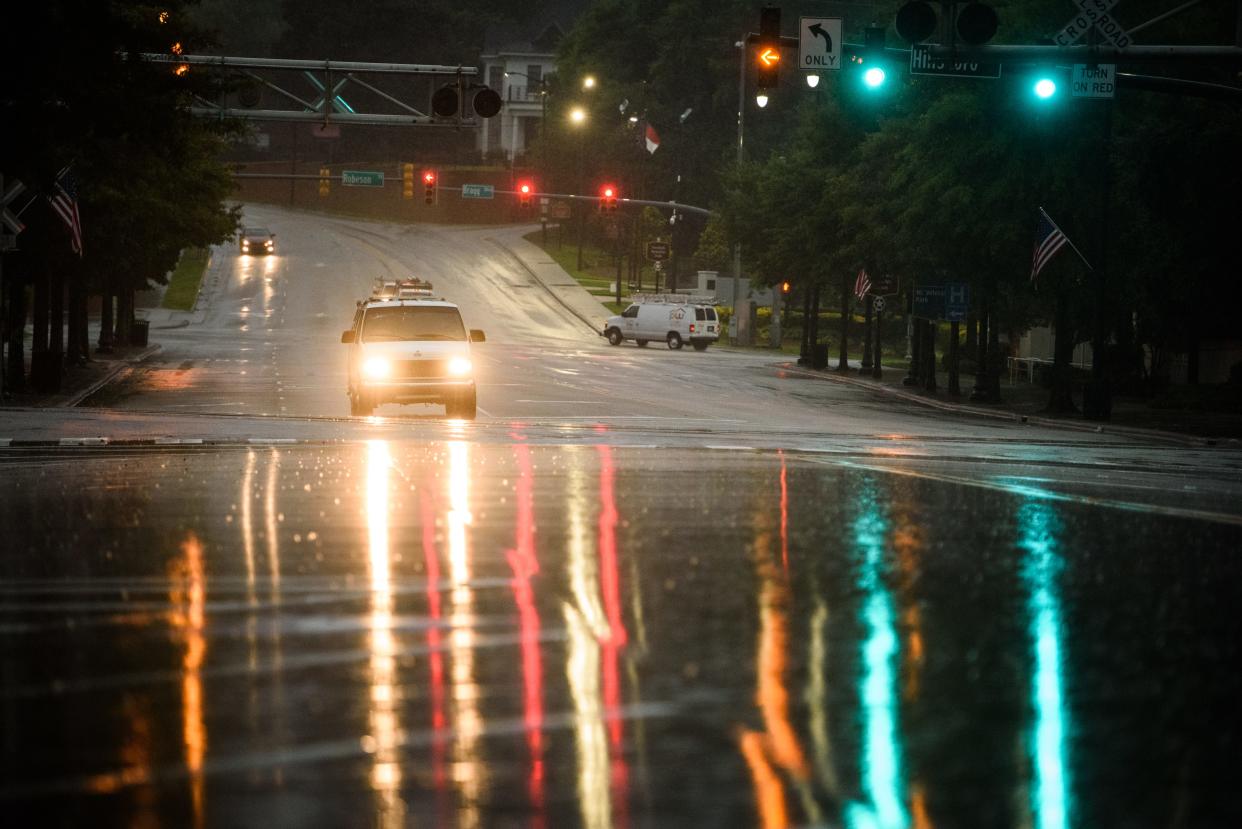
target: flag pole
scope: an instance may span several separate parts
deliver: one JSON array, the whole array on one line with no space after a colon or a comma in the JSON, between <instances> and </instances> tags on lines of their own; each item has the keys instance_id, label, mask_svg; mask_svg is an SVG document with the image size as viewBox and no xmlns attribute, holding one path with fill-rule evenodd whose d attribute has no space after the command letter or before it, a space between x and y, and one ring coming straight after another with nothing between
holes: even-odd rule
<instances>
[{"instance_id":1,"label":"flag pole","mask_svg":"<svg viewBox=\"0 0 1242 829\"><path fill-rule=\"evenodd\" d=\"M1082 253L1078 249L1070 239L1051 218L1041 206L1039 209L1041 213L1064 237L1066 242L1089 270L1093 271L1094 269Z\"/></svg>"}]
</instances>

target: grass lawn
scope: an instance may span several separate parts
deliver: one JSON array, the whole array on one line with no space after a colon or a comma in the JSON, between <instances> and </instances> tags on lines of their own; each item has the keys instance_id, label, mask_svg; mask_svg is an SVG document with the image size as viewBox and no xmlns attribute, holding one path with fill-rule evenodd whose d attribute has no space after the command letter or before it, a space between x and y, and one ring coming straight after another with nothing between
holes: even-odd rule
<instances>
[{"instance_id":1,"label":"grass lawn","mask_svg":"<svg viewBox=\"0 0 1242 829\"><path fill-rule=\"evenodd\" d=\"M209 255L206 248L188 248L183 250L179 261L171 277L163 298L162 307L174 310L188 311L193 309L208 261Z\"/></svg>"}]
</instances>

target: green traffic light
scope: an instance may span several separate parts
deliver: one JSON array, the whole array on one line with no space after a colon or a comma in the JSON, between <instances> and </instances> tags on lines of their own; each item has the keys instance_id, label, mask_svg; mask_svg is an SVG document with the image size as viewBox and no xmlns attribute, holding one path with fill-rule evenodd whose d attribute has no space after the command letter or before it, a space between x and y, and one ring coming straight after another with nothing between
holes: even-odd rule
<instances>
[{"instance_id":1,"label":"green traffic light","mask_svg":"<svg viewBox=\"0 0 1242 829\"><path fill-rule=\"evenodd\" d=\"M870 88L875 89L885 84L886 76L885 70L881 67L876 66L868 69L864 72L863 79L865 84Z\"/></svg>"},{"instance_id":2,"label":"green traffic light","mask_svg":"<svg viewBox=\"0 0 1242 829\"><path fill-rule=\"evenodd\" d=\"M1035 95L1041 99L1048 99L1055 95L1057 88L1056 84L1051 78L1040 78L1035 83L1033 89Z\"/></svg>"}]
</instances>

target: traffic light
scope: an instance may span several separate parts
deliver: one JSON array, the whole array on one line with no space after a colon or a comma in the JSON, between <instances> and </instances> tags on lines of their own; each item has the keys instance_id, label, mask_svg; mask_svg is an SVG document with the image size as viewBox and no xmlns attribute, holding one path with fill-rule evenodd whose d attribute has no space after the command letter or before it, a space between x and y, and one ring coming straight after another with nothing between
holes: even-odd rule
<instances>
[{"instance_id":1,"label":"traffic light","mask_svg":"<svg viewBox=\"0 0 1242 829\"><path fill-rule=\"evenodd\" d=\"M885 29L881 27L867 27L865 31L864 48L861 57L863 85L867 88L873 90L878 90L886 84L888 68L885 58Z\"/></svg>"},{"instance_id":2,"label":"traffic light","mask_svg":"<svg viewBox=\"0 0 1242 829\"><path fill-rule=\"evenodd\" d=\"M1039 73L1034 75L1031 87L1032 92L1037 99L1044 101L1054 98L1057 92L1057 84L1055 78L1049 73Z\"/></svg>"},{"instance_id":3,"label":"traffic light","mask_svg":"<svg viewBox=\"0 0 1242 829\"><path fill-rule=\"evenodd\" d=\"M618 205L617 194L617 188L612 185L606 185L601 188L600 195L599 210L604 213L614 213L617 209Z\"/></svg>"},{"instance_id":4,"label":"traffic light","mask_svg":"<svg viewBox=\"0 0 1242 829\"><path fill-rule=\"evenodd\" d=\"M437 173L432 170L427 170L423 172L424 194L424 200L427 205L434 205L437 201Z\"/></svg>"},{"instance_id":5,"label":"traffic light","mask_svg":"<svg viewBox=\"0 0 1242 829\"><path fill-rule=\"evenodd\" d=\"M532 207L532 202L534 190L533 185L528 181L523 181L518 184L517 188L519 203L519 207L525 209Z\"/></svg>"},{"instance_id":6,"label":"traffic light","mask_svg":"<svg viewBox=\"0 0 1242 829\"><path fill-rule=\"evenodd\" d=\"M408 200L414 198L414 165L411 163L403 163L402 168L402 192L403 198Z\"/></svg>"},{"instance_id":7,"label":"traffic light","mask_svg":"<svg viewBox=\"0 0 1242 829\"><path fill-rule=\"evenodd\" d=\"M778 6L761 8L760 29L756 55L757 63L757 88L761 90L770 90L778 87L781 56L780 26L781 10Z\"/></svg>"},{"instance_id":8,"label":"traffic light","mask_svg":"<svg viewBox=\"0 0 1242 829\"><path fill-rule=\"evenodd\" d=\"M782 294L786 295L790 293L792 288L791 281L786 280L781 283L780 288Z\"/></svg>"},{"instance_id":9,"label":"traffic light","mask_svg":"<svg viewBox=\"0 0 1242 829\"><path fill-rule=\"evenodd\" d=\"M319 171L318 190L319 197L328 197L330 190L330 169L327 167L321 167Z\"/></svg>"}]
</instances>

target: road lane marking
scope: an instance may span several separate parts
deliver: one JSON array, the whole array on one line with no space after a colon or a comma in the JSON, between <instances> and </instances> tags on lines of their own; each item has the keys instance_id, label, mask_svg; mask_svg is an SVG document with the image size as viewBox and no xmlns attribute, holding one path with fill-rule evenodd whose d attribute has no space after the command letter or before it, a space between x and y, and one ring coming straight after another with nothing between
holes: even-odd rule
<instances>
[{"instance_id":1,"label":"road lane marking","mask_svg":"<svg viewBox=\"0 0 1242 829\"><path fill-rule=\"evenodd\" d=\"M103 446L108 444L110 438L104 437L80 437L76 438L59 438L59 446Z\"/></svg>"}]
</instances>

